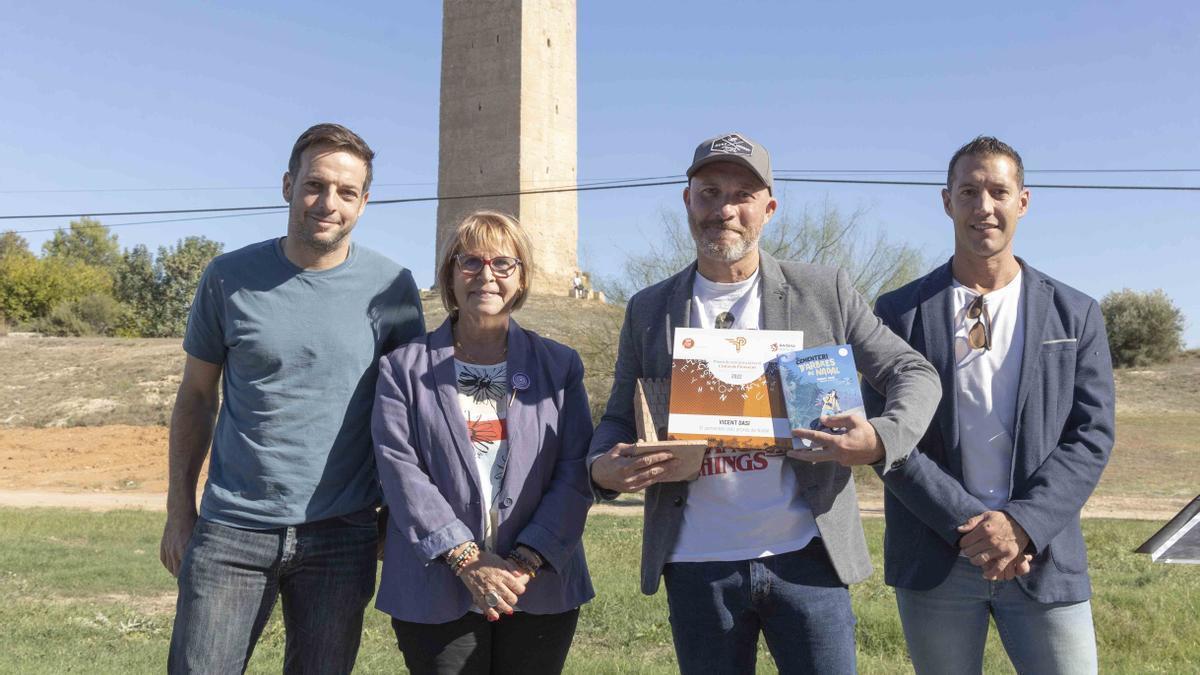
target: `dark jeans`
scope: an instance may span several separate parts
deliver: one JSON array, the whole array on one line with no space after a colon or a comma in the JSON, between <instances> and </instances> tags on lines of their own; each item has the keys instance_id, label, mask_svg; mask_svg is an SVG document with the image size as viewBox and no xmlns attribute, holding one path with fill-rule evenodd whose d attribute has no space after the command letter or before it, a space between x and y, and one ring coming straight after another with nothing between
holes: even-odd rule
<instances>
[{"instance_id":1,"label":"dark jeans","mask_svg":"<svg viewBox=\"0 0 1200 675\"><path fill-rule=\"evenodd\" d=\"M561 673L576 629L579 611L575 609L559 614L539 615L517 612L510 616L502 615L498 622L489 622L480 614L469 612L461 618L443 624L429 624L392 620L392 625L407 667L413 675L449 675L466 674L477 675L535 674L539 675Z\"/></svg>"},{"instance_id":2,"label":"dark jeans","mask_svg":"<svg viewBox=\"0 0 1200 675\"><path fill-rule=\"evenodd\" d=\"M199 519L187 548L179 575L179 594L168 665L169 673L243 673L276 601L281 595L286 636L284 673L350 673L359 647L364 610L373 595L375 583L377 532L374 508L346 516L298 526L268 530L244 530Z\"/></svg>"},{"instance_id":3,"label":"dark jeans","mask_svg":"<svg viewBox=\"0 0 1200 675\"><path fill-rule=\"evenodd\" d=\"M753 674L760 629L780 673L856 673L854 619L848 590L840 581L819 538L800 551L750 560L727 562L668 563L663 570L675 647L681 674Z\"/></svg>"}]
</instances>

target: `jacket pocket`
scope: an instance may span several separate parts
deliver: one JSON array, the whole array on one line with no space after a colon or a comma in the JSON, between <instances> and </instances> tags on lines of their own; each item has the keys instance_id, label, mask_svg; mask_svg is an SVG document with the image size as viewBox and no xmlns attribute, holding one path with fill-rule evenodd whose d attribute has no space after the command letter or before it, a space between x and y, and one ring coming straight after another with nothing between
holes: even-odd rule
<instances>
[{"instance_id":1,"label":"jacket pocket","mask_svg":"<svg viewBox=\"0 0 1200 675\"><path fill-rule=\"evenodd\" d=\"M1070 529L1058 537L1047 547L1049 555L1054 565L1060 572L1074 574L1086 573L1087 569L1087 557L1086 548L1081 534L1078 529Z\"/></svg>"},{"instance_id":2,"label":"jacket pocket","mask_svg":"<svg viewBox=\"0 0 1200 675\"><path fill-rule=\"evenodd\" d=\"M1074 338L1058 338L1043 341L1041 347L1042 353L1047 353L1065 351L1076 351L1078 346L1078 341Z\"/></svg>"}]
</instances>

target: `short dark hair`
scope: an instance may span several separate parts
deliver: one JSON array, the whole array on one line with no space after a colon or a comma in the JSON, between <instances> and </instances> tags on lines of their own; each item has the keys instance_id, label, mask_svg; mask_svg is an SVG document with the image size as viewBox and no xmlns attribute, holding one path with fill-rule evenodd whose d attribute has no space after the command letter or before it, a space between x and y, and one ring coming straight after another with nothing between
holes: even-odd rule
<instances>
[{"instance_id":1,"label":"short dark hair","mask_svg":"<svg viewBox=\"0 0 1200 675\"><path fill-rule=\"evenodd\" d=\"M1020 187L1024 188L1024 171L1022 159L1015 149L995 137L980 135L957 150L950 161L947 174L947 189L951 188L956 164L961 157L969 155L974 156L993 156L998 155L1007 157L1013 161L1017 170L1017 179Z\"/></svg>"},{"instance_id":2,"label":"short dark hair","mask_svg":"<svg viewBox=\"0 0 1200 675\"><path fill-rule=\"evenodd\" d=\"M311 127L301 134L294 145L289 159L288 170L293 177L298 173L303 152L310 147L319 146L348 152L362 160L366 166L366 178L363 188L364 192L369 190L373 178L372 163L375 153L362 138L344 126L334 123L319 123Z\"/></svg>"}]
</instances>

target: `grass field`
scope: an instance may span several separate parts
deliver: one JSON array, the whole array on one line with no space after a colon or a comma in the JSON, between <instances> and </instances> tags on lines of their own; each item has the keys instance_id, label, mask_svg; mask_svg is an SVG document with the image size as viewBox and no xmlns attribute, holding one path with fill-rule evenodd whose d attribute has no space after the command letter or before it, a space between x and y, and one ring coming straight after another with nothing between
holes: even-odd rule
<instances>
[{"instance_id":1,"label":"grass field","mask_svg":"<svg viewBox=\"0 0 1200 675\"><path fill-rule=\"evenodd\" d=\"M174 608L174 582L156 561L162 514L137 511L89 513L60 509L0 511L0 673L146 673L163 671ZM159 486L165 473L163 431L177 388L183 359L179 340L35 339L0 337L0 425L10 437L0 456L0 481L22 489L36 472L40 488L120 490ZM1088 520L1084 522L1096 592L1094 603L1102 673L1200 673L1200 568L1155 565L1130 551L1160 526L1156 521ZM1172 509L1189 501L1200 483L1200 351L1193 351L1162 367L1118 370L1117 445L1095 496L1130 505L1166 501ZM675 673L664 596L644 597L636 589L641 518L596 515L590 521L586 539L598 598L584 608L568 673ZM521 324L576 348L584 358L594 413L607 398L622 312L620 307L534 296L517 317ZM853 589L858 624L859 666L862 673L910 673L893 598L878 569L875 576ZM358 673L403 671L385 616L369 609ZM284 635L280 622L272 620L251 663L250 673L279 673ZM54 440L50 435L71 430L44 428L130 424L129 429L107 426L108 446L94 436ZM986 672L1011 672L993 634L987 653ZM878 568L882 521L869 519L866 530ZM859 486L867 499L880 499L879 480L864 470ZM426 300L427 324L433 329L445 317L434 298ZM119 452L146 434L160 440L140 443L138 453ZM35 467L53 465L71 475L43 475ZM762 647L759 672L774 672Z\"/></svg>"},{"instance_id":2,"label":"grass field","mask_svg":"<svg viewBox=\"0 0 1200 675\"><path fill-rule=\"evenodd\" d=\"M174 606L174 584L156 560L162 515L138 511L87 513L59 509L5 510L0 510L0 655L0 673L159 673L164 666ZM1085 522L1096 594L1093 598L1102 673L1195 673L1200 659L1200 568L1151 564L1147 557L1129 552L1159 526L1150 522L1093 520ZM641 519L615 516L593 516L585 539L598 597L585 607L567 670L571 673L666 673L675 671L664 596L644 597L636 589ZM859 665L862 673L910 673L893 599L878 570L870 580L853 588L858 624ZM401 672L403 668L384 615L370 609L357 673ZM269 625L251 663L250 673L280 672L283 633L277 616ZM988 646L986 672L1011 672L994 637ZM870 519L866 532L878 567L882 522ZM774 672L765 650L760 648L760 672Z\"/></svg>"}]
</instances>

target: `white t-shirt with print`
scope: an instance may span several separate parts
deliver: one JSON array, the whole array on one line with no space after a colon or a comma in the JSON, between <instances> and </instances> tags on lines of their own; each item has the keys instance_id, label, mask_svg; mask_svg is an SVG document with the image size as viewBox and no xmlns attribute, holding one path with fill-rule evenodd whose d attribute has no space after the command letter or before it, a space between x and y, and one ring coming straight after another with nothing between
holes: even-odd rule
<instances>
[{"instance_id":1,"label":"white t-shirt with print","mask_svg":"<svg viewBox=\"0 0 1200 675\"><path fill-rule=\"evenodd\" d=\"M506 364L484 365L466 363L456 358L455 363L459 405L466 422L475 457L480 482L482 502L486 506L485 533L485 549L494 550L497 513L494 502L496 494L499 490L509 456L506 416L508 405L508 393Z\"/></svg>"},{"instance_id":2,"label":"white t-shirt with print","mask_svg":"<svg viewBox=\"0 0 1200 675\"><path fill-rule=\"evenodd\" d=\"M804 548L818 533L809 505L799 494L795 473L786 454L763 451L735 451L716 448L708 450L700 476L690 484L679 537L667 562L737 561L781 554ZM731 314L732 324L728 329L761 329L761 289L758 272L741 283L714 283L697 272L694 279L690 322L693 327L715 328L721 313Z\"/></svg>"}]
</instances>

